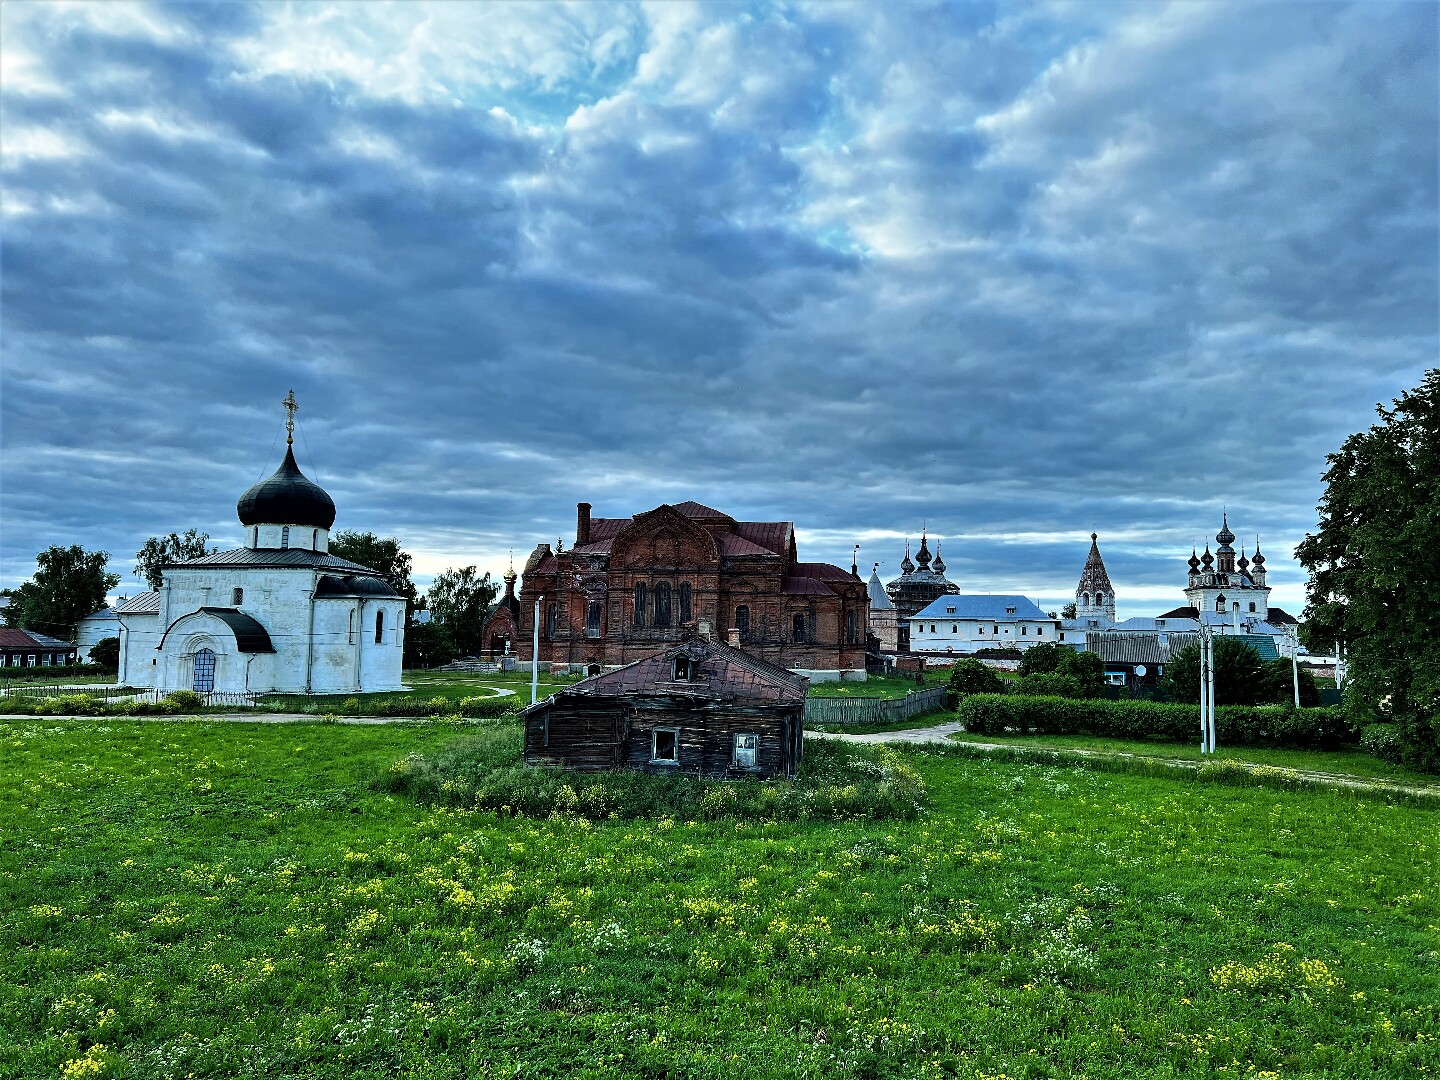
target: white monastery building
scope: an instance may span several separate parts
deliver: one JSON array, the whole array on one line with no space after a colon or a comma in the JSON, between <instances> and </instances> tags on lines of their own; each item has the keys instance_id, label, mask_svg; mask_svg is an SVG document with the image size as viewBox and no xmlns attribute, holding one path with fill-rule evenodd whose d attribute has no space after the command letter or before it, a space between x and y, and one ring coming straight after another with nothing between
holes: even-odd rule
<instances>
[{"instance_id":1,"label":"white monastery building","mask_svg":"<svg viewBox=\"0 0 1440 1080\"><path fill-rule=\"evenodd\" d=\"M910 647L912 652L966 654L989 648L1015 648L1023 650L1035 644L1058 640L1058 623L1027 598L1020 595L980 595L949 594L941 596L908 620Z\"/></svg>"},{"instance_id":2,"label":"white monastery building","mask_svg":"<svg viewBox=\"0 0 1440 1080\"><path fill-rule=\"evenodd\" d=\"M121 626L118 683L132 686L231 692L348 693L401 689L405 602L379 574L369 568L328 554L328 539L337 512L329 494L302 474L293 455L294 392L287 397L287 449L280 469L242 494L236 509L245 531L244 546L164 567L162 588L124 600L115 610Z\"/></svg>"}]
</instances>

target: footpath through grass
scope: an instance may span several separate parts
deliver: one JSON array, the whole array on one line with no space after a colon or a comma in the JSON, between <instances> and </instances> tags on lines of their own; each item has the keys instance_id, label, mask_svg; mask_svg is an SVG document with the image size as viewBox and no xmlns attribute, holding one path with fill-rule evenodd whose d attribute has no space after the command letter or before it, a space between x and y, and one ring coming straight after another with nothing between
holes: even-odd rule
<instances>
[{"instance_id":1,"label":"footpath through grass","mask_svg":"<svg viewBox=\"0 0 1440 1080\"><path fill-rule=\"evenodd\" d=\"M1440 1069L1440 813L1379 801L907 752L931 792L933 811L917 822L590 821L562 815L546 820L423 805L371 788L371 780L410 752L433 753L456 734L442 726L355 727L104 721L8 721L0 734L0 1077L950 1077L1423 1077Z\"/></svg>"}]
</instances>

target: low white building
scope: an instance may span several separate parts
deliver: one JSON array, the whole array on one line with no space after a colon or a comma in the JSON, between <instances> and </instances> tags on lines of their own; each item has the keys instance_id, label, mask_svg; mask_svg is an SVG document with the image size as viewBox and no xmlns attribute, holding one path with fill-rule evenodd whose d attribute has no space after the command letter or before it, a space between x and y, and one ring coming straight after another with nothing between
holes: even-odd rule
<instances>
[{"instance_id":1,"label":"low white building","mask_svg":"<svg viewBox=\"0 0 1440 1080\"><path fill-rule=\"evenodd\" d=\"M274 475L250 488L236 506L245 534L243 546L164 567L162 589L132 597L117 606L121 642L118 683L141 687L238 692L347 693L401 689L405 602L376 571L327 553L336 508L328 493L301 474L288 439L285 459ZM286 402L292 412L287 424L293 438L293 394Z\"/></svg>"},{"instance_id":2,"label":"low white building","mask_svg":"<svg viewBox=\"0 0 1440 1080\"><path fill-rule=\"evenodd\" d=\"M78 663L90 663L90 648L107 638L118 637L120 633L120 622L113 608L108 605L78 620L76 633L78 652Z\"/></svg>"},{"instance_id":3,"label":"low white building","mask_svg":"<svg viewBox=\"0 0 1440 1080\"><path fill-rule=\"evenodd\" d=\"M1026 597L1018 595L942 595L908 620L911 652L966 654L989 648L1017 648L1023 650L1037 643L1057 641L1059 624Z\"/></svg>"}]
</instances>

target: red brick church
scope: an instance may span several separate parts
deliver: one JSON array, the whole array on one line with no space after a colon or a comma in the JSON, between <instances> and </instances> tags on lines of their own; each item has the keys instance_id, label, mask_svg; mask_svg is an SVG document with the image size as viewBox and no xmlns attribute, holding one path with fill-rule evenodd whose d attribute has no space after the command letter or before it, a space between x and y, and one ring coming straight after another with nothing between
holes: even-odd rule
<instances>
[{"instance_id":1,"label":"red brick church","mask_svg":"<svg viewBox=\"0 0 1440 1080\"><path fill-rule=\"evenodd\" d=\"M743 522L694 501L667 504L629 518L591 518L591 504L579 503L575 544L567 550L538 545L524 567L515 644L520 658L530 660L536 599L542 597L539 654L541 661L611 666L628 663L692 636L713 635L721 640L736 640L743 651L782 667L801 672L846 672L863 679L869 594L858 574L831 564L800 562L791 522Z\"/></svg>"}]
</instances>

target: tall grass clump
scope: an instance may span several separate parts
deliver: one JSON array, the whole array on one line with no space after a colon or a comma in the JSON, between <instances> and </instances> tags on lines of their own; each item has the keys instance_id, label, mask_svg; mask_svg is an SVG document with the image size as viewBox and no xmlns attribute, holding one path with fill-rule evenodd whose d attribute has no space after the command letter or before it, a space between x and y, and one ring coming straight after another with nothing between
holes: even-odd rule
<instances>
[{"instance_id":1,"label":"tall grass clump","mask_svg":"<svg viewBox=\"0 0 1440 1080\"><path fill-rule=\"evenodd\" d=\"M411 754L397 762L375 782L380 789L405 795L421 803L492 810L539 819L558 814L598 821L612 819L656 819L707 820L742 818L766 821L916 819L929 805L929 795L919 773L888 747L864 747L832 741L808 740L797 779L724 781L626 771L588 772L524 766L516 731L495 730L458 738L432 754Z\"/></svg>"}]
</instances>

